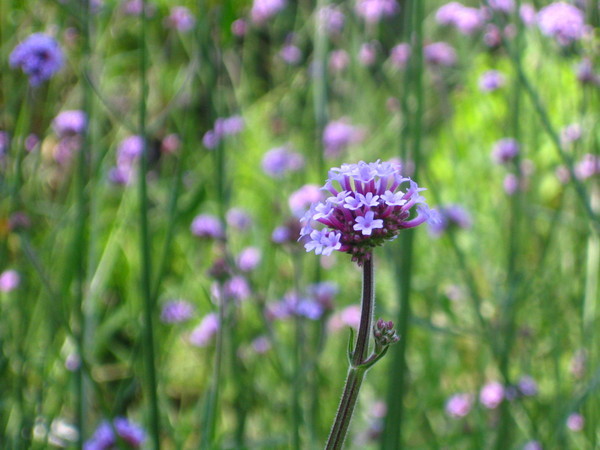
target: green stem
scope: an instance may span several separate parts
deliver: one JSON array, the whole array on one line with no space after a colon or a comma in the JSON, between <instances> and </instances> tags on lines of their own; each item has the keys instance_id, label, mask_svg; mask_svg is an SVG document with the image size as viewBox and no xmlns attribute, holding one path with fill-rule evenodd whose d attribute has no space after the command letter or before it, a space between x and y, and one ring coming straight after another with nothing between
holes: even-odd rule
<instances>
[{"instance_id":1,"label":"green stem","mask_svg":"<svg viewBox=\"0 0 600 450\"><path fill-rule=\"evenodd\" d=\"M142 0L142 12L140 16L140 58L139 62L140 76L140 86L141 92L139 106L139 134L143 143L143 151L139 161L138 183L140 222L140 252L142 269L141 284L143 300L143 320L144 364L146 388L149 405L149 427L151 439L155 450L160 449L160 426L155 359L155 349L153 327L153 314L154 304L152 297L150 236L149 234L148 215L147 183L146 178L148 163L148 149L146 131L146 97L148 89L146 75L147 66L146 31L146 2Z\"/></svg>"},{"instance_id":2,"label":"green stem","mask_svg":"<svg viewBox=\"0 0 600 450\"><path fill-rule=\"evenodd\" d=\"M363 264L363 281L361 305L361 318L356 342L341 401L325 449L330 450L342 448L354 410L366 369L360 365L366 360L367 356L372 324L372 319L375 301L374 296L374 275L372 254L369 254Z\"/></svg>"}]
</instances>

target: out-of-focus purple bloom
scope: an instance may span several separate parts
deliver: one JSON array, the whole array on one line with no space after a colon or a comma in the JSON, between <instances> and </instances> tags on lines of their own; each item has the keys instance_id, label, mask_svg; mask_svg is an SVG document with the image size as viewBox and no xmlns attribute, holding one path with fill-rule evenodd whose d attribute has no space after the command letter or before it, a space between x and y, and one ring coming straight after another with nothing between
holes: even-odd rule
<instances>
[{"instance_id":1,"label":"out-of-focus purple bloom","mask_svg":"<svg viewBox=\"0 0 600 450\"><path fill-rule=\"evenodd\" d=\"M536 15L537 13L533 5L527 3L521 5L520 10L520 17L523 22L526 26L532 26L536 21Z\"/></svg>"},{"instance_id":2,"label":"out-of-focus purple bloom","mask_svg":"<svg viewBox=\"0 0 600 450\"><path fill-rule=\"evenodd\" d=\"M450 417L457 418L461 418L466 416L470 412L472 407L473 399L471 395L467 393L458 393L451 396L447 401L445 407L446 412Z\"/></svg>"},{"instance_id":3,"label":"out-of-focus purple bloom","mask_svg":"<svg viewBox=\"0 0 600 450\"><path fill-rule=\"evenodd\" d=\"M65 362L65 368L70 371L73 372L77 370L78 370L81 365L81 359L78 354L74 353L71 353L66 357Z\"/></svg>"},{"instance_id":4,"label":"out-of-focus purple bloom","mask_svg":"<svg viewBox=\"0 0 600 450\"><path fill-rule=\"evenodd\" d=\"M541 9L537 15L538 26L543 34L554 37L559 44L564 46L582 38L585 31L585 15L580 9L566 2L555 2Z\"/></svg>"},{"instance_id":5,"label":"out-of-focus purple bloom","mask_svg":"<svg viewBox=\"0 0 600 450\"><path fill-rule=\"evenodd\" d=\"M285 8L287 4L287 0L254 0L250 13L251 18L254 23L258 24L262 24L273 17L278 13Z\"/></svg>"},{"instance_id":6,"label":"out-of-focus purple bloom","mask_svg":"<svg viewBox=\"0 0 600 450\"><path fill-rule=\"evenodd\" d=\"M182 143L178 135L174 133L171 133L163 138L161 142L161 151L170 154L176 153Z\"/></svg>"},{"instance_id":7,"label":"out-of-focus purple bloom","mask_svg":"<svg viewBox=\"0 0 600 450\"><path fill-rule=\"evenodd\" d=\"M484 23L484 18L481 10L474 8L465 6L457 2L450 2L440 7L436 13L436 19L439 24L444 25L452 26L458 29L463 34L470 35L482 27Z\"/></svg>"},{"instance_id":8,"label":"out-of-focus purple bloom","mask_svg":"<svg viewBox=\"0 0 600 450\"><path fill-rule=\"evenodd\" d=\"M238 275L231 278L224 283L223 287L223 291L226 298L239 302L243 301L247 299L251 296L251 290L247 280L242 276Z\"/></svg>"},{"instance_id":9,"label":"out-of-focus purple bloom","mask_svg":"<svg viewBox=\"0 0 600 450\"><path fill-rule=\"evenodd\" d=\"M445 42L438 42L429 44L424 47L424 57L426 62L435 66L443 66L447 67L452 66L456 63L457 57L455 49L452 46Z\"/></svg>"},{"instance_id":10,"label":"out-of-focus purple bloom","mask_svg":"<svg viewBox=\"0 0 600 450\"><path fill-rule=\"evenodd\" d=\"M361 129L350 124L347 119L343 119L329 122L324 129L322 139L325 150L325 155L328 157L336 157L350 145L360 142L364 138L364 133Z\"/></svg>"},{"instance_id":11,"label":"out-of-focus purple bloom","mask_svg":"<svg viewBox=\"0 0 600 450\"><path fill-rule=\"evenodd\" d=\"M507 173L503 181L503 188L506 194L511 196L515 194L520 188L520 184L519 179L516 175L512 173Z\"/></svg>"},{"instance_id":12,"label":"out-of-focus purple bloom","mask_svg":"<svg viewBox=\"0 0 600 450\"><path fill-rule=\"evenodd\" d=\"M543 448L540 442L535 440L533 440L528 442L524 445L522 450L543 450Z\"/></svg>"},{"instance_id":13,"label":"out-of-focus purple bloom","mask_svg":"<svg viewBox=\"0 0 600 450\"><path fill-rule=\"evenodd\" d=\"M252 225L252 219L246 211L241 208L232 208L227 211L226 216L226 220L228 225L238 230L243 231L248 230Z\"/></svg>"},{"instance_id":14,"label":"out-of-focus purple bloom","mask_svg":"<svg viewBox=\"0 0 600 450\"><path fill-rule=\"evenodd\" d=\"M508 14L514 10L514 1L512 0L488 0L488 5L494 10L502 12Z\"/></svg>"},{"instance_id":15,"label":"out-of-focus purple bloom","mask_svg":"<svg viewBox=\"0 0 600 450\"><path fill-rule=\"evenodd\" d=\"M533 396L537 395L538 391L538 386L534 378L528 375L524 375L518 380L517 387L520 393L525 396Z\"/></svg>"},{"instance_id":16,"label":"out-of-focus purple bloom","mask_svg":"<svg viewBox=\"0 0 600 450\"><path fill-rule=\"evenodd\" d=\"M338 6L327 5L317 10L317 18L318 26L330 35L338 35L342 30L345 23L345 16Z\"/></svg>"},{"instance_id":17,"label":"out-of-focus purple bloom","mask_svg":"<svg viewBox=\"0 0 600 450\"><path fill-rule=\"evenodd\" d=\"M484 92L489 92L494 91L504 86L505 82L505 78L503 74L496 70L489 70L482 74L479 80L479 89Z\"/></svg>"},{"instance_id":18,"label":"out-of-focus purple bloom","mask_svg":"<svg viewBox=\"0 0 600 450\"><path fill-rule=\"evenodd\" d=\"M24 73L28 76L31 86L36 86L49 79L57 72L61 69L64 63L64 55L58 43L54 38L42 33L34 33L16 46L10 55L9 59L9 63L12 68L20 67Z\"/></svg>"},{"instance_id":19,"label":"out-of-focus purple bloom","mask_svg":"<svg viewBox=\"0 0 600 450\"><path fill-rule=\"evenodd\" d=\"M234 115L229 117L223 118L219 118L215 121L214 128L215 133L219 136L231 136L236 135L242 132L245 126L245 123L241 115Z\"/></svg>"},{"instance_id":20,"label":"out-of-focus purple bloom","mask_svg":"<svg viewBox=\"0 0 600 450\"><path fill-rule=\"evenodd\" d=\"M289 228L284 226L279 226L274 229L272 233L271 238L274 243L281 244L294 240L296 240L292 238L291 232Z\"/></svg>"},{"instance_id":21,"label":"out-of-focus purple bloom","mask_svg":"<svg viewBox=\"0 0 600 450\"><path fill-rule=\"evenodd\" d=\"M585 421L582 415L578 413L573 413L568 416L566 423L567 427L572 431L573 431L577 432L582 430L584 426Z\"/></svg>"},{"instance_id":22,"label":"out-of-focus purple bloom","mask_svg":"<svg viewBox=\"0 0 600 450\"><path fill-rule=\"evenodd\" d=\"M310 184L302 186L302 187L291 194L288 200L288 204L293 215L299 218L302 217L308 206L312 203L317 202L323 199L323 194L321 189L318 185Z\"/></svg>"},{"instance_id":23,"label":"out-of-focus purple bloom","mask_svg":"<svg viewBox=\"0 0 600 450\"><path fill-rule=\"evenodd\" d=\"M331 72L336 73L342 72L346 69L350 62L350 58L348 54L344 49L338 49L331 52L329 56L329 68Z\"/></svg>"},{"instance_id":24,"label":"out-of-focus purple bloom","mask_svg":"<svg viewBox=\"0 0 600 450\"><path fill-rule=\"evenodd\" d=\"M85 113L80 110L68 110L59 113L53 121L52 126L55 132L60 138L68 136L84 134L87 124L87 118Z\"/></svg>"},{"instance_id":25,"label":"out-of-focus purple bloom","mask_svg":"<svg viewBox=\"0 0 600 450\"><path fill-rule=\"evenodd\" d=\"M377 54L377 45L374 43L363 43L360 48L358 58L360 62L364 66L372 66L376 62Z\"/></svg>"},{"instance_id":26,"label":"out-of-focus purple bloom","mask_svg":"<svg viewBox=\"0 0 600 450\"><path fill-rule=\"evenodd\" d=\"M245 247L240 253L237 258L237 265L239 269L243 272L248 272L253 270L257 267L261 260L262 254L259 248L255 247Z\"/></svg>"},{"instance_id":27,"label":"out-of-focus purple bloom","mask_svg":"<svg viewBox=\"0 0 600 450\"><path fill-rule=\"evenodd\" d=\"M212 150L214 149L218 146L220 142L220 138L217 133L213 130L209 130L203 135L202 142L205 148Z\"/></svg>"},{"instance_id":28,"label":"out-of-focus purple bloom","mask_svg":"<svg viewBox=\"0 0 600 450\"><path fill-rule=\"evenodd\" d=\"M488 47L492 48L496 48L500 46L502 42L502 34L500 30L497 26L492 24L488 24L485 29L484 38L483 37L484 42Z\"/></svg>"},{"instance_id":29,"label":"out-of-focus purple bloom","mask_svg":"<svg viewBox=\"0 0 600 450\"><path fill-rule=\"evenodd\" d=\"M9 147L10 141L10 139L8 133L4 131L0 131L0 162L4 157Z\"/></svg>"},{"instance_id":30,"label":"out-of-focus purple bloom","mask_svg":"<svg viewBox=\"0 0 600 450\"><path fill-rule=\"evenodd\" d=\"M519 143L515 139L511 138L503 138L496 142L493 147L492 154L492 158L496 163L501 164L505 164L510 162L519 154L520 148Z\"/></svg>"},{"instance_id":31,"label":"out-of-focus purple bloom","mask_svg":"<svg viewBox=\"0 0 600 450\"><path fill-rule=\"evenodd\" d=\"M385 18L395 15L400 10L398 3L394 0L356 0L355 10L357 14L363 18L368 23L373 24L378 22Z\"/></svg>"},{"instance_id":32,"label":"out-of-focus purple bloom","mask_svg":"<svg viewBox=\"0 0 600 450\"><path fill-rule=\"evenodd\" d=\"M297 304L295 310L297 315L305 317L312 320L317 320L323 315L324 309L322 305L316 301L311 299L301 299Z\"/></svg>"},{"instance_id":33,"label":"out-of-focus purple bloom","mask_svg":"<svg viewBox=\"0 0 600 450\"><path fill-rule=\"evenodd\" d=\"M399 69L403 69L406 65L410 57L411 53L411 46L407 43L400 43L393 47L390 52L390 56L389 60L393 66Z\"/></svg>"},{"instance_id":34,"label":"out-of-focus purple bloom","mask_svg":"<svg viewBox=\"0 0 600 450\"><path fill-rule=\"evenodd\" d=\"M193 345L197 347L203 347L207 346L213 337L219 329L219 319L217 313L209 313L204 317L200 323L191 333L189 337L189 342Z\"/></svg>"},{"instance_id":35,"label":"out-of-focus purple bloom","mask_svg":"<svg viewBox=\"0 0 600 450\"><path fill-rule=\"evenodd\" d=\"M181 32L185 32L191 30L194 26L196 22L195 18L187 7L181 6L176 6L171 8L170 14L165 20L165 26L176 30Z\"/></svg>"},{"instance_id":36,"label":"out-of-focus purple bloom","mask_svg":"<svg viewBox=\"0 0 600 450\"><path fill-rule=\"evenodd\" d=\"M359 305L350 305L339 312L333 315L330 320L328 325L329 329L333 331L337 331L347 327L358 329L360 323L361 311Z\"/></svg>"},{"instance_id":37,"label":"out-of-focus purple bloom","mask_svg":"<svg viewBox=\"0 0 600 450\"><path fill-rule=\"evenodd\" d=\"M248 26L245 20L243 19L237 19L232 23L231 28L231 30L234 35L238 37L243 37L247 32Z\"/></svg>"},{"instance_id":38,"label":"out-of-focus purple bloom","mask_svg":"<svg viewBox=\"0 0 600 450\"><path fill-rule=\"evenodd\" d=\"M196 216L193 220L190 228L192 233L193 234L198 237L218 239L224 236L223 226L217 217L207 214L201 214Z\"/></svg>"},{"instance_id":39,"label":"out-of-focus purple bloom","mask_svg":"<svg viewBox=\"0 0 600 450\"><path fill-rule=\"evenodd\" d=\"M153 16L156 8L154 4L147 2L145 3L141 0L129 0L122 4L122 8L123 14L133 16L137 16L141 15L143 9L145 9L145 16L149 17Z\"/></svg>"},{"instance_id":40,"label":"out-of-focus purple bloom","mask_svg":"<svg viewBox=\"0 0 600 450\"><path fill-rule=\"evenodd\" d=\"M282 178L286 173L300 170L304 165L304 159L302 155L292 151L288 147L284 146L269 150L263 157L262 164L263 171L268 175L274 178Z\"/></svg>"},{"instance_id":41,"label":"out-of-focus purple bloom","mask_svg":"<svg viewBox=\"0 0 600 450\"><path fill-rule=\"evenodd\" d=\"M133 135L126 138L122 140L117 150L117 165L121 167L131 167L135 162L142 155L143 149L143 141L142 137L137 135Z\"/></svg>"},{"instance_id":42,"label":"out-of-focus purple bloom","mask_svg":"<svg viewBox=\"0 0 600 450\"><path fill-rule=\"evenodd\" d=\"M269 339L265 336L260 336L258 337L252 341L251 345L254 351L259 354L263 354L267 352L271 349L272 345Z\"/></svg>"},{"instance_id":43,"label":"out-of-focus purple bloom","mask_svg":"<svg viewBox=\"0 0 600 450\"><path fill-rule=\"evenodd\" d=\"M140 448L146 438L144 430L138 425L122 417L116 417L113 422L114 428L118 436L132 448ZM117 439L109 422L103 421L96 430L93 436L83 446L84 450L109 450L113 448L117 445Z\"/></svg>"},{"instance_id":44,"label":"out-of-focus purple bloom","mask_svg":"<svg viewBox=\"0 0 600 450\"><path fill-rule=\"evenodd\" d=\"M333 300L335 296L339 290L338 286L334 282L323 282L317 283L308 286L307 291L310 296L320 304L323 308L328 310L333 308Z\"/></svg>"},{"instance_id":45,"label":"out-of-focus purple bloom","mask_svg":"<svg viewBox=\"0 0 600 450\"><path fill-rule=\"evenodd\" d=\"M587 355L584 349L576 351L571 360L570 367L570 372L576 379L580 379L584 377L586 371L587 361Z\"/></svg>"},{"instance_id":46,"label":"out-of-focus purple bloom","mask_svg":"<svg viewBox=\"0 0 600 450\"><path fill-rule=\"evenodd\" d=\"M281 50L279 54L282 59L288 64L295 65L299 63L302 57L302 53L300 48L295 45L291 44L286 44Z\"/></svg>"},{"instance_id":47,"label":"out-of-focus purple bloom","mask_svg":"<svg viewBox=\"0 0 600 450\"><path fill-rule=\"evenodd\" d=\"M600 174L600 157L596 155L592 154L585 154L579 162L575 165L574 170L576 177L580 180L584 180L589 178L595 175Z\"/></svg>"},{"instance_id":48,"label":"out-of-focus purple bloom","mask_svg":"<svg viewBox=\"0 0 600 450\"><path fill-rule=\"evenodd\" d=\"M561 130L561 142L564 146L572 143L581 139L582 134L582 130L581 125L577 123L573 123L565 127Z\"/></svg>"},{"instance_id":49,"label":"out-of-focus purple bloom","mask_svg":"<svg viewBox=\"0 0 600 450\"><path fill-rule=\"evenodd\" d=\"M15 289L19 286L20 282L20 277L18 272L12 269L4 271L0 275L0 292L6 293L11 291Z\"/></svg>"},{"instance_id":50,"label":"out-of-focus purple bloom","mask_svg":"<svg viewBox=\"0 0 600 450\"><path fill-rule=\"evenodd\" d=\"M38 144L39 144L40 140L37 135L36 135L32 133L26 137L25 142L25 148L28 152L32 152ZM2 145L0 143L0 156L2 153L1 149Z\"/></svg>"},{"instance_id":51,"label":"out-of-focus purple bloom","mask_svg":"<svg viewBox=\"0 0 600 450\"><path fill-rule=\"evenodd\" d=\"M471 227L472 223L470 214L460 205L447 205L436 209L438 213L439 219L438 221L429 224L429 230L432 235L439 236L451 227L458 227L456 228L466 229Z\"/></svg>"},{"instance_id":52,"label":"out-of-focus purple bloom","mask_svg":"<svg viewBox=\"0 0 600 450\"><path fill-rule=\"evenodd\" d=\"M163 306L160 317L162 322L169 324L178 323L184 322L188 320L193 316L194 310L194 306L190 302L183 300L173 300L166 302Z\"/></svg>"},{"instance_id":53,"label":"out-of-focus purple bloom","mask_svg":"<svg viewBox=\"0 0 600 450\"><path fill-rule=\"evenodd\" d=\"M592 61L588 58L583 58L577 66L576 71L576 75L579 82L583 84L589 84L600 85L600 75L596 74L593 67Z\"/></svg>"},{"instance_id":54,"label":"out-of-focus purple bloom","mask_svg":"<svg viewBox=\"0 0 600 450\"><path fill-rule=\"evenodd\" d=\"M300 239L304 240L307 252L314 250L316 254L328 255L335 250L352 254L352 260L361 264L373 248L380 245L385 241L394 239L402 229L416 227L431 218L432 214L419 192L423 190L413 181L402 176L397 165L378 161L374 163L343 164L340 168L332 168L329 172L329 177L323 188L332 195L325 201L312 204L301 220L304 225L300 234ZM405 191L399 189L404 183L408 184ZM314 229L318 225L324 225L323 229Z\"/></svg>"},{"instance_id":55,"label":"out-of-focus purple bloom","mask_svg":"<svg viewBox=\"0 0 600 450\"><path fill-rule=\"evenodd\" d=\"M491 382L482 387L480 392L479 399L481 404L485 407L489 409L494 409L501 403L504 398L505 394L505 390L503 385L498 382Z\"/></svg>"}]
</instances>

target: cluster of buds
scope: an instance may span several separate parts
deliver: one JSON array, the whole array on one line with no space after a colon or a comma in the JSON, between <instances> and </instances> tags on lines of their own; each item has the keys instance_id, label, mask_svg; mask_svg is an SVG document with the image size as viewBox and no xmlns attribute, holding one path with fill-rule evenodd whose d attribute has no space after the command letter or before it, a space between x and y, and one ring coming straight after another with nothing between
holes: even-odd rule
<instances>
[{"instance_id":1,"label":"cluster of buds","mask_svg":"<svg viewBox=\"0 0 600 450\"><path fill-rule=\"evenodd\" d=\"M400 338L397 334L394 328L394 325L392 321L387 321L387 322L382 319L378 319L376 323L373 326L373 333L375 341L375 353L379 353L385 348L391 344L398 342Z\"/></svg>"}]
</instances>

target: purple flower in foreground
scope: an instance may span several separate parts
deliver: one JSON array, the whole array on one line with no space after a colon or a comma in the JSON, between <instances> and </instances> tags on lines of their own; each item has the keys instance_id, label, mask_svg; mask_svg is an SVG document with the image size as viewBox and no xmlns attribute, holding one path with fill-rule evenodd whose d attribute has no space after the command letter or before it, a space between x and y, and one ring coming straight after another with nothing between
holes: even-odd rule
<instances>
[{"instance_id":1,"label":"purple flower in foreground","mask_svg":"<svg viewBox=\"0 0 600 450\"><path fill-rule=\"evenodd\" d=\"M585 30L585 17L583 11L568 3L564 2L555 2L541 9L537 14L538 25L543 34L554 37L560 45L568 45L573 42L582 38Z\"/></svg>"},{"instance_id":2,"label":"purple flower in foreground","mask_svg":"<svg viewBox=\"0 0 600 450\"><path fill-rule=\"evenodd\" d=\"M394 0L357 0L355 9L358 15L362 17L368 23L376 23L387 17L395 15L400 10L398 3Z\"/></svg>"},{"instance_id":3,"label":"purple flower in foreground","mask_svg":"<svg viewBox=\"0 0 600 450\"><path fill-rule=\"evenodd\" d=\"M80 110L67 110L59 113L53 121L52 126L56 134L61 137L84 134L87 123L87 118L85 113Z\"/></svg>"},{"instance_id":4,"label":"purple flower in foreground","mask_svg":"<svg viewBox=\"0 0 600 450\"><path fill-rule=\"evenodd\" d=\"M340 168L334 168L329 171L329 177L323 189L332 195L324 201L313 203L302 219L303 226L299 238L304 241L306 250L325 255L329 255L335 250L351 254L353 260L361 264L373 248L380 245L385 241L394 239L402 229L415 227L434 217L419 192L424 191L413 181L402 176L398 165L378 161L374 163L343 164ZM320 224L323 228L315 229Z\"/></svg>"},{"instance_id":5,"label":"purple flower in foreground","mask_svg":"<svg viewBox=\"0 0 600 450\"><path fill-rule=\"evenodd\" d=\"M196 236L206 238L211 238L215 239L222 238L224 234L223 226L217 217L207 214L203 214L196 216L193 220L190 228L192 233Z\"/></svg>"},{"instance_id":6,"label":"purple flower in foreground","mask_svg":"<svg viewBox=\"0 0 600 450\"><path fill-rule=\"evenodd\" d=\"M515 139L511 138L503 138L495 143L492 152L492 158L496 163L501 164L505 164L513 160L518 154L520 150L519 143Z\"/></svg>"},{"instance_id":7,"label":"purple flower in foreground","mask_svg":"<svg viewBox=\"0 0 600 450\"><path fill-rule=\"evenodd\" d=\"M40 33L36 33L31 35L25 40L17 45L10 55L9 60L11 68L20 67L29 78L31 86L36 86L49 79L58 71L62 68L64 61L63 53L57 41L53 38L47 35Z\"/></svg>"},{"instance_id":8,"label":"purple flower in foreground","mask_svg":"<svg viewBox=\"0 0 600 450\"><path fill-rule=\"evenodd\" d=\"M191 318L194 312L194 308L192 304L184 300L173 300L165 303L163 306L160 317L162 322L169 324L185 322Z\"/></svg>"},{"instance_id":9,"label":"purple flower in foreground","mask_svg":"<svg viewBox=\"0 0 600 450\"><path fill-rule=\"evenodd\" d=\"M13 270L6 270L0 274L0 292L4 292L6 293L11 291L15 289L19 286L20 282L20 277L17 271Z\"/></svg>"},{"instance_id":10,"label":"purple flower in foreground","mask_svg":"<svg viewBox=\"0 0 600 450\"><path fill-rule=\"evenodd\" d=\"M466 393L458 393L451 396L447 401L445 407L447 414L451 417L456 418L460 418L464 417L471 411L473 400L471 395Z\"/></svg>"},{"instance_id":11,"label":"purple flower in foreground","mask_svg":"<svg viewBox=\"0 0 600 450\"><path fill-rule=\"evenodd\" d=\"M145 432L141 427L125 418L121 417L116 417L113 422L114 429L121 440L128 444L130 448L140 448L145 440ZM83 446L84 450L109 450L114 448L117 444L117 439L109 422L103 421L96 430L93 436Z\"/></svg>"},{"instance_id":12,"label":"purple flower in foreground","mask_svg":"<svg viewBox=\"0 0 600 450\"><path fill-rule=\"evenodd\" d=\"M481 404L485 407L489 409L494 409L501 403L504 398L505 394L505 390L503 385L498 382L490 382L481 389L479 399Z\"/></svg>"},{"instance_id":13,"label":"purple flower in foreground","mask_svg":"<svg viewBox=\"0 0 600 450\"><path fill-rule=\"evenodd\" d=\"M494 91L501 87L505 85L505 79L504 75L500 72L496 70L489 70L482 74L479 80L479 89L483 92L489 92Z\"/></svg>"},{"instance_id":14,"label":"purple flower in foreground","mask_svg":"<svg viewBox=\"0 0 600 450\"><path fill-rule=\"evenodd\" d=\"M193 345L197 347L203 347L207 346L210 341L219 329L219 319L217 313L209 313L204 317L200 323L191 333L189 337L189 342Z\"/></svg>"},{"instance_id":15,"label":"purple flower in foreground","mask_svg":"<svg viewBox=\"0 0 600 450\"><path fill-rule=\"evenodd\" d=\"M453 66L456 62L457 57L456 52L452 46L445 42L438 42L429 44L424 47L424 57L426 62L435 66L447 66L445 67Z\"/></svg>"}]
</instances>

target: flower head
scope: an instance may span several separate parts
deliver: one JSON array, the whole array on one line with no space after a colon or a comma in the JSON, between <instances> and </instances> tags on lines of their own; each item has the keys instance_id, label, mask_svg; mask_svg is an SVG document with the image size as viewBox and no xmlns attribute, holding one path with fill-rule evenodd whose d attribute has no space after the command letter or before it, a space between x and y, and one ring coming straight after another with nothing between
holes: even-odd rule
<instances>
[{"instance_id":1,"label":"flower head","mask_svg":"<svg viewBox=\"0 0 600 450\"><path fill-rule=\"evenodd\" d=\"M582 38L585 30L584 13L576 7L566 2L555 2L541 9L537 14L538 25L543 34L554 37L560 45L568 45L573 42Z\"/></svg>"},{"instance_id":2,"label":"flower head","mask_svg":"<svg viewBox=\"0 0 600 450\"><path fill-rule=\"evenodd\" d=\"M287 4L286 0L254 0L250 13L253 22L257 24L263 24L285 8L286 4Z\"/></svg>"},{"instance_id":3,"label":"flower head","mask_svg":"<svg viewBox=\"0 0 600 450\"><path fill-rule=\"evenodd\" d=\"M191 226L191 231L195 236L215 239L222 238L224 234L223 226L217 217L207 214L200 214L193 219Z\"/></svg>"},{"instance_id":4,"label":"flower head","mask_svg":"<svg viewBox=\"0 0 600 450\"><path fill-rule=\"evenodd\" d=\"M187 301L183 300L173 300L166 302L163 306L160 317L162 322L169 324L185 322L191 318L194 312L194 308L192 304Z\"/></svg>"},{"instance_id":5,"label":"flower head","mask_svg":"<svg viewBox=\"0 0 600 450\"><path fill-rule=\"evenodd\" d=\"M376 23L387 17L395 15L399 10L399 4L394 0L356 0L356 13L360 16L368 23Z\"/></svg>"},{"instance_id":6,"label":"flower head","mask_svg":"<svg viewBox=\"0 0 600 450\"><path fill-rule=\"evenodd\" d=\"M456 63L457 57L455 49L452 46L445 42L436 42L426 45L424 48L424 57L426 62L434 66L445 66L447 67L452 66Z\"/></svg>"},{"instance_id":7,"label":"flower head","mask_svg":"<svg viewBox=\"0 0 600 450\"><path fill-rule=\"evenodd\" d=\"M6 270L0 274L0 292L9 292L15 289L19 286L20 282L20 277L18 272L14 270Z\"/></svg>"},{"instance_id":8,"label":"flower head","mask_svg":"<svg viewBox=\"0 0 600 450\"><path fill-rule=\"evenodd\" d=\"M94 434L83 446L84 450L108 450L114 448L117 444L117 439L113 431L113 427L120 439L129 444L130 448L140 448L145 440L145 432L140 426L123 417L116 417L113 422L113 426L108 421L104 421L99 425Z\"/></svg>"},{"instance_id":9,"label":"flower head","mask_svg":"<svg viewBox=\"0 0 600 450\"><path fill-rule=\"evenodd\" d=\"M479 399L483 406L489 409L494 409L501 403L505 396L505 390L503 385L498 382L491 382L482 387L480 392Z\"/></svg>"},{"instance_id":10,"label":"flower head","mask_svg":"<svg viewBox=\"0 0 600 450\"><path fill-rule=\"evenodd\" d=\"M57 135L62 138L68 136L79 135L84 132L87 124L87 118L85 113L80 110L67 110L58 114L52 123L52 126Z\"/></svg>"},{"instance_id":11,"label":"flower head","mask_svg":"<svg viewBox=\"0 0 600 450\"><path fill-rule=\"evenodd\" d=\"M425 189L419 187L415 182L402 176L398 165L379 161L372 163L344 164L339 168L332 168L323 190L332 194L326 200L313 203L302 219L303 226L300 235L308 252L314 250L316 254L329 255L335 250L351 254L353 260L361 264L364 259L369 257L371 250L385 241L394 239L402 229L415 227L433 217L420 192Z\"/></svg>"},{"instance_id":12,"label":"flower head","mask_svg":"<svg viewBox=\"0 0 600 450\"><path fill-rule=\"evenodd\" d=\"M482 27L484 23L484 18L481 10L474 8L465 6L457 2L450 2L439 8L436 13L436 20L439 24L452 26L458 29L463 34L470 35Z\"/></svg>"},{"instance_id":13,"label":"flower head","mask_svg":"<svg viewBox=\"0 0 600 450\"><path fill-rule=\"evenodd\" d=\"M288 172L300 170L304 165L304 159L302 155L292 151L287 147L278 147L268 151L264 156L262 162L263 171L268 175L274 178L281 178Z\"/></svg>"},{"instance_id":14,"label":"flower head","mask_svg":"<svg viewBox=\"0 0 600 450\"><path fill-rule=\"evenodd\" d=\"M482 74L479 80L479 89L483 92L489 92L494 91L505 85L505 76L500 72L496 70L489 70Z\"/></svg>"},{"instance_id":15,"label":"flower head","mask_svg":"<svg viewBox=\"0 0 600 450\"><path fill-rule=\"evenodd\" d=\"M499 164L505 164L511 162L518 154L520 150L519 143L515 139L511 138L503 138L495 143L492 152L492 157L495 162Z\"/></svg>"},{"instance_id":16,"label":"flower head","mask_svg":"<svg viewBox=\"0 0 600 450\"><path fill-rule=\"evenodd\" d=\"M432 235L436 236L440 236L448 229L453 227L465 229L471 227L471 217L467 210L465 210L462 206L451 204L437 209L439 219L437 222L429 223L429 230Z\"/></svg>"},{"instance_id":17,"label":"flower head","mask_svg":"<svg viewBox=\"0 0 600 450\"><path fill-rule=\"evenodd\" d=\"M340 120L329 122L324 129L322 139L326 156L331 157L337 156L351 144L358 142L362 139L363 134L360 128L351 125L345 118Z\"/></svg>"},{"instance_id":18,"label":"flower head","mask_svg":"<svg viewBox=\"0 0 600 450\"><path fill-rule=\"evenodd\" d=\"M472 405L473 400L471 395L467 393L458 393L451 396L447 401L445 407L446 411L448 415L454 418L461 418L466 416L470 412Z\"/></svg>"},{"instance_id":19,"label":"flower head","mask_svg":"<svg viewBox=\"0 0 600 450\"><path fill-rule=\"evenodd\" d=\"M214 335L215 335L219 328L219 319L217 313L209 313L204 317L200 323L191 333L189 337L189 342L193 345L197 347L206 347Z\"/></svg>"},{"instance_id":20,"label":"flower head","mask_svg":"<svg viewBox=\"0 0 600 450\"><path fill-rule=\"evenodd\" d=\"M170 14L165 20L165 26L179 31L183 32L191 30L194 26L196 21L189 9L183 6L176 6L171 9Z\"/></svg>"},{"instance_id":21,"label":"flower head","mask_svg":"<svg viewBox=\"0 0 600 450\"><path fill-rule=\"evenodd\" d=\"M58 71L62 68L64 61L63 53L57 41L53 38L42 33L34 33L25 40L17 45L10 55L9 60L11 68L20 67L29 78L30 86L36 86L49 79Z\"/></svg>"}]
</instances>

